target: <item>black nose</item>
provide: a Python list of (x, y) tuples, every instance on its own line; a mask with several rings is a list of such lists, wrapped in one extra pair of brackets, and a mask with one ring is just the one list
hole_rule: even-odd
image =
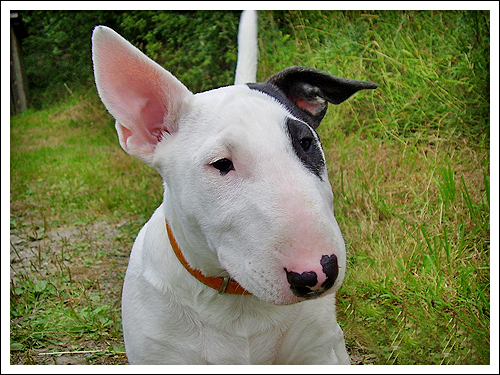
[(331, 288), (334, 284), (338, 276), (339, 269), (338, 268), (338, 261), (336, 256), (337, 255), (333, 254), (329, 256), (325, 255), (322, 256), (320, 263), (322, 267), (323, 271), (328, 278), (322, 283), (321, 287), (327, 290)]
[(290, 284), (290, 289), (294, 295), (303, 298), (313, 298), (318, 297), (333, 286), (338, 276), (338, 264), (337, 257), (333, 254), (329, 256), (327, 255), (322, 256), (320, 263), (323, 272), (326, 276), (326, 280), (317, 288), (318, 278), (315, 271), (308, 271), (300, 273), (289, 271), (285, 268), (288, 283)]
[(301, 297), (313, 297), (315, 292), (310, 288), (317, 285), (317, 274), (313, 271), (309, 271), (301, 273), (300, 274), (292, 271), (289, 272), (285, 267), (285, 269), (287, 276), (287, 280), (294, 295)]

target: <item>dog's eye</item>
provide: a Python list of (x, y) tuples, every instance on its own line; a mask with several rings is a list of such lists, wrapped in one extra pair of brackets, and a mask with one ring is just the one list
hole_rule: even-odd
[(232, 170), (234, 169), (234, 167), (232, 161), (228, 159), (224, 158), (219, 160), (218, 160), (213, 163), (212, 164), (213, 167), (220, 171), (221, 175), (224, 175), (228, 173)]
[(299, 142), (302, 149), (307, 152), (310, 148), (312, 144), (312, 139), (310, 138), (304, 138), (299, 141), (301, 142)]

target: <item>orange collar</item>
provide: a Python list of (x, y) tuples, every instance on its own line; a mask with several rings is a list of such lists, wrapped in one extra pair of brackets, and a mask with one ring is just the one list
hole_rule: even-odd
[(176, 240), (175, 239), (169, 224), (165, 219), (168, 236), (174, 252), (181, 263), (191, 275), (204, 284), (216, 290), (221, 294), (228, 293), (226, 294), (248, 295), (252, 294), (246, 290), (238, 283), (228, 277), (225, 278), (221, 277), (211, 277), (203, 275), (200, 271), (194, 269), (188, 264), (183, 255)]

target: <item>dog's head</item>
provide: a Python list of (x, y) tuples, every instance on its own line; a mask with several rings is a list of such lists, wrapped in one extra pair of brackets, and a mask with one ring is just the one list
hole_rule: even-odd
[(344, 242), (333, 213), (333, 196), (326, 170), (324, 156), (316, 130), (326, 111), (328, 102), (338, 105), (359, 90), (376, 88), (376, 84), (339, 78), (313, 69), (294, 67), (283, 70), (262, 83), (224, 87), (194, 95), (170, 73), (148, 58), (111, 29), (98, 26), (93, 34), (93, 57), (96, 82), (100, 97), (115, 120), (121, 148), (159, 170), (165, 182), (165, 212), (186, 259), (192, 267), (209, 276), (230, 276), (258, 298), (277, 304), (291, 304), (337, 290), (344, 278), (346, 261)]

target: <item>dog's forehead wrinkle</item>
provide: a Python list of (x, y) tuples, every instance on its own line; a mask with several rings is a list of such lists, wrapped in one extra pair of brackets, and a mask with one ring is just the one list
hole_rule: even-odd
[[(227, 145), (237, 152), (239, 147), (260, 147), (278, 150), (280, 141), (285, 139), (284, 124), (289, 113), (272, 98), (255, 91), (250, 90), (247, 85), (225, 87), (196, 95), (192, 104), (197, 114), (192, 114), (187, 122), (191, 131), (204, 133), (206, 138), (212, 140), (217, 140), (217, 143)], [(214, 94), (222, 94), (228, 100), (221, 100), (219, 95)], [(198, 120), (201, 116), (203, 121)]]

